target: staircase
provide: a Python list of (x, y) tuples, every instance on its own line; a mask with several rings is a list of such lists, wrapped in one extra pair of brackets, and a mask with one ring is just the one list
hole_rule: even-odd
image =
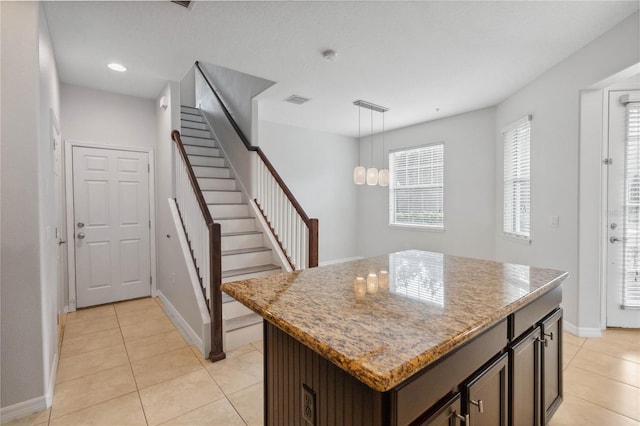
[[(256, 220), (237, 181), (233, 176), (222, 151), (217, 146), (212, 134), (198, 109), (186, 106), (181, 106), (181, 138), (190, 163), (194, 172), (212, 218), (221, 225), (222, 283), (263, 276), (280, 272), (281, 267), (273, 263), (273, 254), (271, 249), (265, 246), (265, 235), (257, 228)], [(226, 294), (222, 292), (222, 310), (224, 341), (224, 350), (229, 351), (253, 341), (262, 339), (262, 318)]]

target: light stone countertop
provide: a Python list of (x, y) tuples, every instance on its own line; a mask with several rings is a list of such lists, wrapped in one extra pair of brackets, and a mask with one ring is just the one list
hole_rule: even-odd
[[(223, 284), (221, 289), (278, 327), (375, 390), (383, 392), (391, 389), (470, 339), (491, 327), (518, 309), (558, 286), (569, 275), (565, 272), (519, 265), (445, 255), (431, 252), (410, 250), (377, 257)], [(376, 274), (376, 280), (371, 279), (367, 289), (368, 274)], [(356, 277), (362, 277), (364, 282), (356, 282)]]

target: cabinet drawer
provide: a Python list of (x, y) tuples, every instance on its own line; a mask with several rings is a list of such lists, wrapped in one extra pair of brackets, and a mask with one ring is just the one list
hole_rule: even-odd
[(456, 395), (446, 398), (443, 403), (442, 401), (438, 406), (434, 413), (422, 417), (412, 424), (412, 426), (452, 426), (461, 424), (461, 419), (465, 418), (461, 415), (462, 411), (461, 397), (459, 393), (454, 394)]
[(513, 340), (521, 335), (529, 329), (534, 326), (550, 312), (560, 305), (562, 298), (562, 287), (560, 285), (548, 293), (517, 311), (510, 317), (511, 323), (509, 333), (509, 339)]
[(415, 377), (403, 383), (391, 391), (392, 406), (397, 408), (392, 414), (398, 425), (407, 425), (424, 413), (446, 395), (451, 392), (456, 392), (459, 384), (506, 347), (508, 342), (507, 333), (507, 321), (504, 320), (465, 345)]

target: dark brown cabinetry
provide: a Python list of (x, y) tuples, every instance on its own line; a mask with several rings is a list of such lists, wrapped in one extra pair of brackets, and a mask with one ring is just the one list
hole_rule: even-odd
[(543, 373), (541, 383), (543, 395), (543, 409), (542, 413), (546, 425), (562, 401), (562, 351), (561, 353), (563, 335), (562, 324), (563, 313), (562, 308), (558, 310), (541, 322), (541, 328), (544, 338), (542, 348), (542, 356), (541, 360)]
[(420, 419), (414, 423), (417, 426), (455, 426), (467, 424), (468, 418), (461, 415), (462, 410), (461, 397), (457, 392), (454, 396), (446, 400), (436, 412), (423, 419)]
[(508, 354), (505, 353), (475, 376), (470, 382), (465, 385), (465, 399), (466, 411), (469, 415), (470, 424), (477, 426), (507, 426), (508, 411)]
[(536, 324), (534, 329), (517, 339), (510, 349), (511, 381), (511, 424), (518, 426), (537, 426), (546, 424), (562, 400), (562, 363), (561, 359), (562, 319), (562, 310), (558, 308)]
[[(517, 425), (544, 426), (562, 401), (562, 331), (561, 288), (557, 287), (504, 319), (395, 387), (385, 392), (375, 391), (277, 327), (265, 320), (265, 423), (269, 425), (374, 426), (378, 425), (483, 426)], [(303, 407), (302, 387), (311, 388), (310, 407)], [(303, 419), (303, 408), (308, 408), (314, 413), (312, 422)]]

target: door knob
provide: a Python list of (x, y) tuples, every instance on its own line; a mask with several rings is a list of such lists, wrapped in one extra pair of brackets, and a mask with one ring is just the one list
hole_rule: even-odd
[(77, 234), (77, 238), (79, 239), (83, 239), (85, 238), (85, 234), (82, 232), (81, 232)]
[(78, 228), (82, 228), (86, 225), (82, 222), (78, 222), (77, 225)]
[(620, 242), (624, 241), (623, 240), (623, 239), (618, 238), (614, 236), (612, 236), (612, 238), (611, 236), (609, 240), (610, 242), (610, 243), (614, 244)]

